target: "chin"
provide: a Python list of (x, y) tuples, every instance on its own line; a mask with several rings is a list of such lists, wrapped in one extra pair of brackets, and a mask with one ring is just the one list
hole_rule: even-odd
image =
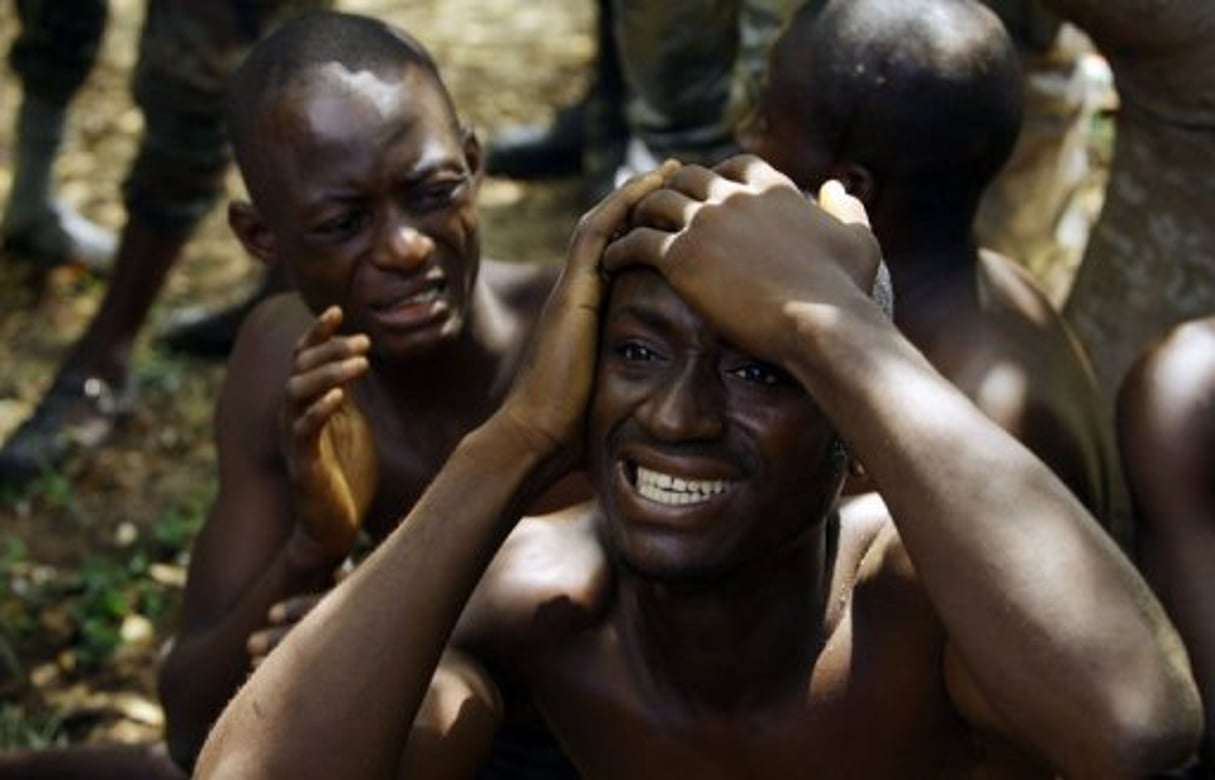
[(449, 318), (431, 327), (411, 331), (391, 330), (371, 331), (372, 351), (377, 359), (395, 362), (427, 358), (434, 355), (460, 336), (462, 322), (456, 318)]
[(609, 554), (623, 571), (641, 581), (659, 585), (682, 585), (687, 586), (719, 582), (736, 568), (707, 551), (696, 549), (699, 545), (686, 538), (671, 538), (670, 534), (659, 531), (635, 529), (627, 530), (617, 526), (609, 531), (606, 546)]

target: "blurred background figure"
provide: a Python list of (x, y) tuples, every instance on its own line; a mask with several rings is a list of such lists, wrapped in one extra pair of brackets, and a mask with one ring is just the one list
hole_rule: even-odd
[(112, 234), (55, 201), (52, 184), (52, 168), (62, 142), (70, 101), (94, 65), (106, 22), (107, 0), (81, 0), (71, 3), (48, 0), (17, 0), (15, 5), (21, 29), (10, 51), (10, 65), (21, 81), (22, 98), (13, 126), (12, 185), (0, 224), (0, 239), (7, 257), (46, 268), (75, 263), (97, 271), (104, 271), (112, 261), (116, 241)]
[[(225, 83), (252, 43), (286, 15), (329, 4), (323, 0), (226, 0), (202, 3), (191, 0), (148, 0), (131, 90), (144, 117), (144, 135), (123, 187), (127, 221), (122, 230), (106, 295), (82, 337), (71, 349), (37, 408), (0, 449), (0, 483), (21, 483), (58, 464), (74, 450), (100, 447), (132, 408), (135, 397), (130, 372), (130, 351), (170, 270), (202, 218), (211, 211), (222, 192), (230, 155), (221, 117)], [(33, 194), (49, 192), (49, 173), (68, 101), (93, 62), (107, 11), (105, 2), (73, 4), (24, 0), (21, 17), (43, 25), (18, 39), (13, 58), (24, 84), (38, 74), (38, 84), (55, 84), (54, 101), (37, 97), (23, 103), (18, 129), (24, 133), (27, 120), (36, 131), (29, 154), (24, 141), (18, 141), (18, 157), (31, 161), (32, 172), (16, 176), (10, 203), (30, 201), (31, 195), (16, 188), (24, 175)], [(280, 286), (272, 278), (263, 287)], [(50, 133), (57, 116), (59, 130)], [(74, 45), (74, 55), (61, 54)]]
[(733, 130), (755, 101), (766, 64), (767, 48), (803, 0), (698, 0), (676, 3), (655, 3), (638, 0), (598, 0), (598, 51), (594, 75), (583, 101), (559, 111), (552, 123), (506, 128), (488, 142), (487, 170), (492, 174), (527, 179), (585, 174), (588, 179), (588, 199), (596, 199), (629, 175), (654, 167), (666, 157), (710, 165), (737, 151)]
[(1022, 128), (1012, 156), (982, 200), (975, 227), (981, 243), (1021, 262), (1040, 282), (1057, 307), (1062, 305), (1084, 250), (1097, 211), (1102, 175), (1091, 159), (1095, 118), (1116, 106), (1108, 65), (1094, 50), (1088, 38), (1074, 26), (1064, 22), (1038, 0), (983, 0), (1002, 20), (1020, 51), (1025, 81), (1025, 109)]
[(1215, 220), (1211, 220), (1211, 203), (1215, 201), (1215, 11), (1215, 4), (1205, 0), (1182, 0), (1166, 3), (1143, 3), (1132, 0), (1049, 0), (1050, 8), (1085, 31), (1110, 64), (1120, 102), (1114, 121), (1115, 142), (1103, 207), (1063, 311), (1093, 358), (1095, 372), (1110, 401), (1126, 372), (1145, 347), (1181, 321), (1207, 315), (1215, 309)]

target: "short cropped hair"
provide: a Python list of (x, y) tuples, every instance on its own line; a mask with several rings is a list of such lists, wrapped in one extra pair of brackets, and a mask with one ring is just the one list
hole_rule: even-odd
[(352, 14), (329, 11), (318, 11), (299, 15), (284, 23), (255, 46), (231, 79), (227, 97), (227, 121), (230, 137), (237, 159), (243, 170), (247, 165), (241, 156), (267, 102), (284, 91), (306, 71), (334, 62), (352, 70), (403, 71), (416, 67), (431, 76), (449, 107), (455, 124), (455, 107), (439, 75), (436, 63), (424, 47), (405, 31), (374, 18)]

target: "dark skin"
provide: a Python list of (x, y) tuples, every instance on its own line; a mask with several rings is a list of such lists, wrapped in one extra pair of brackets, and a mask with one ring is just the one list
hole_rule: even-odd
[(349, 553), (360, 529), (377, 542), (396, 526), (402, 507), (412, 506), (460, 438), (483, 421), (500, 402), (520, 357), (524, 338), (557, 271), (480, 260), (475, 203), (482, 172), (480, 148), (474, 136), (459, 126), (434, 74), (418, 66), (352, 74), (335, 63), (310, 69), (279, 96), (264, 104), (258, 135), (247, 138), (245, 178), (255, 201), (231, 206), (231, 226), (251, 253), (271, 266), (284, 266), (298, 291), (269, 300), (250, 315), (233, 351), (216, 418), (220, 492), (193, 549), (180, 629), (159, 681), (171, 751), (178, 762), (190, 766), (213, 720), (245, 677), (333, 584), (335, 571)]
[[(879, 252), (863, 221), (864, 210), (837, 185), (823, 188), (821, 211), (770, 166), (742, 157), (713, 172), (692, 166), (636, 179), (598, 205), (579, 225), (565, 272), (536, 329), (533, 347), (501, 409), (465, 439), (399, 528), (290, 635), (228, 706), (201, 755), (198, 777), (387, 777), (401, 774), (402, 757), (436, 776), (485, 747), (504, 711), (500, 685), (522, 683), (585, 777), (1047, 776), (1043, 764), (1069, 777), (1136, 777), (1181, 761), (1193, 747), (1199, 718), (1196, 694), (1178, 639), (1144, 583), (1090, 515), (1049, 470), (934, 371), (867, 298)], [(844, 465), (832, 453), (837, 434), (866, 462), (894, 516), (831, 517)], [(531, 499), (585, 452), (597, 499), (548, 518), (517, 520)], [(456, 651), (467, 676), (431, 684)], [(434, 721), (439, 693), (447, 696), (447, 724)], [(599, 262), (617, 280), (608, 295)], [(635, 227), (607, 246), (628, 221)]]
[[(839, 178), (867, 207), (891, 273), (895, 294), (895, 322), (916, 347), (984, 412), (1041, 457), (1123, 544), (1129, 543), (1128, 521), (1117, 512), (1120, 490), (1115, 453), (1092, 372), (1072, 333), (1036, 284), (1010, 259), (976, 247), (972, 226), (978, 198), (990, 175), (983, 173), (960, 177), (955, 168), (969, 163), (939, 151), (959, 144), (942, 132), (913, 123), (900, 132), (902, 119), (939, 111), (942, 125), (973, 122), (976, 136), (996, 135), (1000, 123), (1016, 122), (1015, 112), (994, 105), (985, 116), (956, 107), (973, 101), (945, 93), (957, 86), (938, 86), (894, 72), (872, 96), (856, 98), (857, 87), (840, 85), (825, 64), (868, 42), (844, 36), (831, 14), (842, 4), (832, 2), (818, 21), (796, 21), (773, 46), (768, 81), (755, 116), (741, 129), (740, 143), (790, 176), (803, 190), (814, 191), (828, 178)], [(897, 35), (884, 39), (888, 31), (900, 31), (919, 10), (883, 0), (869, 0), (848, 10), (854, 16), (866, 16), (880, 32), (871, 32), (874, 71), (889, 66), (875, 60), (879, 55), (920, 56), (922, 70), (968, 67), (985, 75), (971, 77), (977, 88), (997, 93), (1019, 87), (1015, 79), (1000, 77), (1018, 66), (1002, 56), (1004, 34), (997, 19), (978, 6), (952, 5), (942, 36), (965, 40), (970, 48), (935, 54), (947, 62), (939, 67)], [(948, 175), (949, 179), (933, 185), (932, 198), (924, 198), (924, 182)], [(844, 137), (826, 117), (838, 117)], [(983, 70), (978, 64), (988, 60), (997, 63)], [(942, 93), (936, 106), (932, 89)], [(832, 98), (840, 92), (852, 98)]]
[[(1183, 323), (1136, 362), (1123, 384), (1117, 404), (1118, 433), (1122, 456), (1140, 520), (1135, 544), (1142, 569), (1176, 623), (1190, 653), (1199, 687), (1207, 703), (1215, 693), (1215, 594), (1209, 562), (1215, 554), (1215, 317)], [(1205, 777), (1215, 768), (1215, 732), (1209, 714), (1202, 749), (1203, 763), (1192, 776)]]

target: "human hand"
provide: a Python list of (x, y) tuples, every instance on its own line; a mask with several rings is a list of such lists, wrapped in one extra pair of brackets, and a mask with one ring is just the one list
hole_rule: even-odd
[(371, 428), (348, 391), (350, 384), (367, 373), (370, 338), (362, 334), (341, 337), (337, 332), (342, 320), (342, 311), (336, 306), (325, 309), (295, 346), (292, 376), (288, 380), (280, 416), (280, 444), (292, 485), (297, 528), (291, 542), (318, 565), (334, 565), (348, 554), (378, 485), (378, 462)]
[(589, 400), (596, 361), (600, 308), (605, 290), (599, 264), (608, 242), (626, 227), (629, 214), (642, 197), (660, 187), (680, 166), (670, 160), (655, 171), (634, 178), (610, 194), (582, 217), (572, 236), (564, 268), (533, 330), (527, 353), (502, 409), (513, 429), (546, 454), (557, 454), (562, 465), (571, 466), (581, 452), (585, 410)]
[(880, 262), (880, 251), (870, 231), (863, 206), (834, 181), (820, 189), (818, 206), (808, 201), (790, 180), (754, 156), (738, 156), (711, 170), (696, 166), (684, 166), (663, 188), (648, 193), (633, 210), (632, 229), (606, 249), (603, 266), (610, 272), (637, 265), (652, 267), (729, 341), (752, 354), (782, 365), (796, 347), (788, 314), (795, 310), (812, 329), (815, 323), (834, 323), (855, 307), (874, 308), (869, 294)]

